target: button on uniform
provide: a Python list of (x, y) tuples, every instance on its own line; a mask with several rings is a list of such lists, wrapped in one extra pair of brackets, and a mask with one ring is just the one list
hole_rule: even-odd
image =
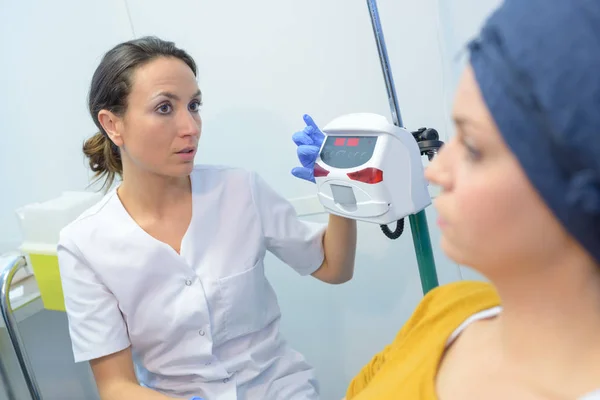
[(201, 330), (199, 332), (200, 337), (201, 336), (205, 336), (205, 331)]
[(191, 286), (192, 282), (190, 279), (187, 279), (185, 282), (185, 283), (187, 286)]

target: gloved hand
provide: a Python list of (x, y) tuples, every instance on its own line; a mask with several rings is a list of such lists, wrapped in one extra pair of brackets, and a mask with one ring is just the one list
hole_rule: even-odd
[(316, 182), (314, 176), (314, 165), (317, 158), (325, 136), (317, 126), (313, 119), (308, 115), (304, 115), (303, 118), (307, 126), (301, 131), (295, 133), (292, 138), (298, 147), (297, 150), (298, 158), (303, 167), (296, 167), (292, 169), (291, 173), (298, 178), (313, 182)]

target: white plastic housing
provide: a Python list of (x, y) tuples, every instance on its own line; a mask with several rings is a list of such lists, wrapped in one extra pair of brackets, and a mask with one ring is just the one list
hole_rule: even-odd
[[(380, 224), (388, 224), (420, 211), (432, 204), (424, 174), (424, 169), (418, 144), (409, 131), (391, 124), (384, 116), (368, 113), (355, 113), (341, 116), (333, 120), (322, 129), (326, 136), (316, 164), (328, 172), (326, 176), (320, 176), (315, 170), (315, 179), (317, 184), (319, 201), (328, 212), (356, 220)], [(331, 152), (333, 138), (328, 141), (331, 136), (344, 143), (344, 138), (355, 137), (353, 144), (364, 138), (376, 138), (371, 158), (354, 167), (351, 157), (355, 157), (357, 153), (352, 147), (340, 147), (340, 151)], [(347, 175), (367, 168), (375, 168), (383, 171), (382, 180), (377, 183), (367, 183), (351, 179)], [(335, 164), (333, 157), (351, 166), (347, 168), (335, 167), (326, 163)], [(362, 158), (368, 157), (368, 153), (362, 153)]]

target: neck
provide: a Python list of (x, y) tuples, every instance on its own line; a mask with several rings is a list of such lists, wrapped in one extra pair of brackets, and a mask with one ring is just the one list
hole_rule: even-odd
[(191, 185), (189, 176), (181, 177), (167, 177), (149, 172), (143, 172), (129, 173), (125, 170), (123, 174), (123, 181), (118, 189), (118, 194), (122, 202), (130, 207), (134, 207), (137, 211), (158, 216), (165, 214), (174, 204), (181, 204), (182, 200), (187, 198), (191, 192)]
[[(571, 257), (567, 255), (543, 266), (529, 276), (525, 276), (521, 273), (517, 278), (497, 277), (492, 280), (502, 300), (503, 311), (497, 321), (497, 336), (503, 356), (509, 365), (513, 365), (526, 376), (532, 376), (528, 371), (537, 371), (535, 376), (542, 377), (544, 381), (558, 384), (566, 379), (582, 380), (582, 387), (591, 378), (580, 376), (583, 371), (594, 371), (596, 383), (599, 377), (597, 367), (600, 363), (600, 344), (598, 337), (600, 330), (600, 268), (586, 256)], [(532, 269), (522, 266), (515, 270), (526, 271)]]

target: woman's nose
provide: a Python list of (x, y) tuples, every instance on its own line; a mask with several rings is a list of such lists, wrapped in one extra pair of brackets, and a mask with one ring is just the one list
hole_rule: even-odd
[(198, 136), (200, 133), (201, 121), (199, 116), (190, 112), (183, 112), (180, 117), (179, 124), (179, 134), (182, 136)]
[(451, 178), (451, 167), (450, 158), (454, 140), (451, 140), (442, 147), (425, 170), (425, 177), (431, 184), (439, 186), (446, 189), (450, 186)]

